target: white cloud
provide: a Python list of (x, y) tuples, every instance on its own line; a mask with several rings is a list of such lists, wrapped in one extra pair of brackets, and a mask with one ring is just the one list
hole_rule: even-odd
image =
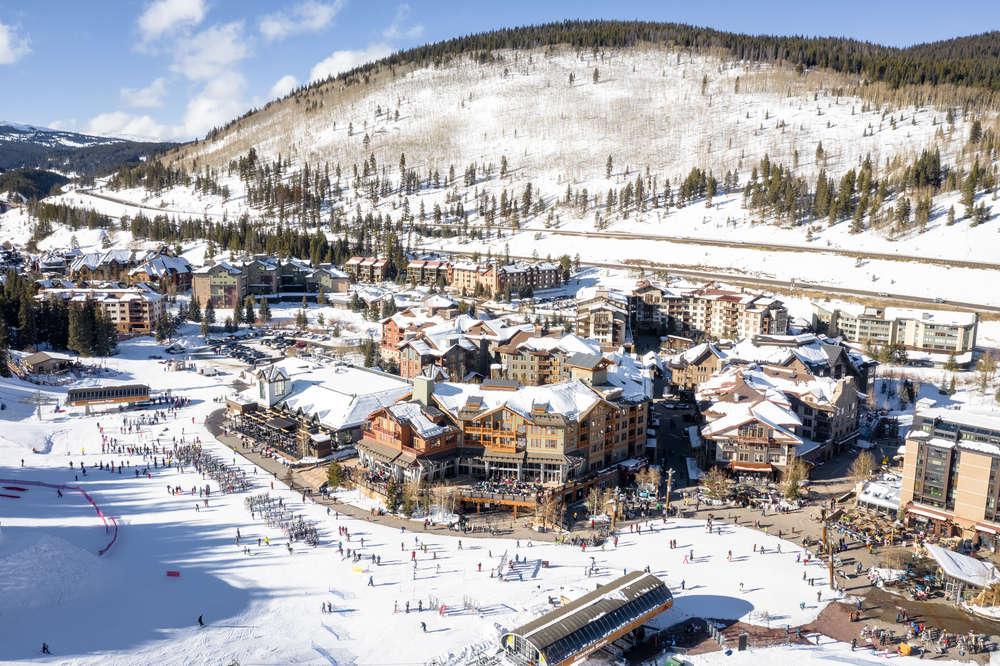
[(423, 26), (419, 24), (415, 25), (408, 29), (403, 28), (404, 21), (410, 13), (410, 9), (408, 4), (399, 4), (397, 8), (392, 24), (383, 31), (383, 36), (386, 40), (391, 41), (403, 36), (410, 38), (416, 38), (422, 35), (423, 31)]
[(18, 36), (14, 27), (0, 24), (0, 65), (13, 64), (26, 55), (31, 52), (28, 38)]
[(76, 119), (70, 118), (71, 119), (60, 120), (50, 123), (47, 127), (54, 130), (73, 131), (76, 127)]
[(300, 81), (293, 75), (285, 75), (278, 80), (271, 88), (269, 92), (271, 99), (277, 99), (283, 97), (300, 85)]
[(175, 60), (170, 69), (193, 81), (208, 81), (227, 71), (235, 64), (249, 55), (250, 49), (244, 36), (242, 21), (214, 26), (192, 36), (178, 40), (175, 47)]
[(100, 114), (87, 122), (83, 128), (84, 132), (94, 134), (111, 134), (118, 135), (125, 134), (166, 139), (187, 138), (187, 135), (178, 132), (178, 128), (162, 125), (157, 122), (147, 115), (141, 116), (133, 115), (123, 111), (118, 111), (109, 113)]
[(183, 132), (185, 136), (201, 137), (214, 127), (221, 126), (236, 118), (247, 109), (243, 99), (247, 86), (246, 78), (237, 72), (229, 71), (221, 74), (207, 82), (203, 90), (189, 101), (183, 120)]
[(123, 104), (127, 107), (137, 107), (162, 108), (165, 104), (163, 98), (166, 94), (165, 78), (158, 78), (148, 87), (139, 89), (133, 88), (121, 88), (120, 95)]
[(345, 0), (336, 0), (328, 5), (314, 0), (308, 0), (293, 8), (290, 12), (277, 12), (263, 16), (259, 20), (259, 30), (267, 42), (283, 39), (293, 34), (308, 32), (316, 32), (328, 26), (346, 3)]
[(393, 50), (386, 44), (373, 44), (362, 50), (348, 50), (336, 51), (332, 55), (313, 66), (310, 72), (310, 81), (315, 81), (337, 75), (342, 72), (347, 71), (359, 65), (383, 58), (391, 54)]
[(199, 24), (204, 18), (206, 11), (204, 0), (157, 0), (147, 6), (145, 12), (138, 18), (138, 25), (144, 40), (149, 41), (159, 38), (179, 26), (194, 26)]

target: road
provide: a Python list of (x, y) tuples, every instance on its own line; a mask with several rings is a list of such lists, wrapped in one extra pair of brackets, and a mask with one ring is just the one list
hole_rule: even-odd
[[(705, 281), (725, 281), (751, 284), (794, 291), (814, 291), (832, 295), (847, 295), (868, 298), (879, 298), (918, 304), (936, 305), (935, 299), (931, 298), (893, 293), (882, 296), (883, 292), (875, 292), (796, 280), (794, 290), (787, 280), (781, 280), (727, 273), (683, 270), (667, 266), (632, 260), (630, 264), (580, 261), (581, 266), (622, 269), (635, 268), (659, 269), (666, 270), (673, 275)], [(1000, 312), (1000, 307), (991, 305), (956, 301), (947, 301), (948, 306), (982, 312)], [(471, 256), (472, 252), (434, 249), (435, 253), (463, 256)], [(532, 257), (510, 255), (513, 260), (533, 261)]]
[[(621, 232), (596, 232), (549, 229), (540, 230), (532, 228), (520, 230), (524, 233), (540, 231), (544, 234), (626, 240), (643, 240), (705, 246), (711, 246), (772, 251), (786, 251), (846, 256), (865, 259), (910, 262), (925, 262), (958, 267), (1000, 270), (1000, 263), (980, 262), (961, 259), (950, 259), (892, 253), (872, 252), (820, 246), (765, 243), (754, 240), (726, 240), (715, 238), (680, 236), (668, 236), (660, 234), (645, 234)], [(457, 229), (459, 225), (453, 224), (423, 223), (426, 226)]]
[(137, 208), (140, 212), (144, 211), (154, 214), (170, 214), (187, 216), (191, 218), (199, 218), (208, 217), (221, 219), (225, 219), (225, 214), (189, 211), (165, 208), (161, 208), (157, 206), (138, 204), (132, 201), (97, 193), (92, 190), (87, 190), (81, 189), (69, 194), (76, 194), (93, 197), (128, 207)]
[[(643, 240), (752, 249), (765, 251), (772, 250), (833, 254), (871, 259), (898, 261), (931, 261), (937, 264), (960, 267), (1000, 270), (1000, 264), (960, 260), (938, 259), (909, 255), (863, 252), (833, 248), (818, 248), (798, 245), (762, 244), (751, 241), (726, 241), (717, 239), (684, 237), (668, 237), (646, 234), (568, 231), (551, 229), (544, 232), (551, 234), (625, 240)], [(727, 273), (685, 270), (633, 260), (630, 264), (603, 262), (581, 262), (581, 265), (609, 268), (646, 268), (655, 269), (666, 268), (672, 274), (692, 279), (708, 281), (733, 281), (775, 288), (792, 289), (789, 281)], [(810, 290), (832, 295), (845, 295), (869, 298), (885, 298), (917, 304), (938, 305), (934, 298), (892, 293), (885, 296), (883, 291), (870, 291), (796, 280), (794, 290)], [(77, 193), (155, 213), (222, 218), (222, 214), (194, 212), (143, 206), (118, 198), (96, 193), (92, 190), (78, 190)], [(954, 301), (947, 301), (949, 306), (983, 312), (1000, 313), (1000, 307), (977, 303)], [(470, 252), (450, 250), (434, 250), (439, 253), (463, 256), (472, 256)], [(513, 259), (531, 261), (532, 257), (511, 255)], [(435, 226), (455, 228), (455, 225), (431, 224)]]

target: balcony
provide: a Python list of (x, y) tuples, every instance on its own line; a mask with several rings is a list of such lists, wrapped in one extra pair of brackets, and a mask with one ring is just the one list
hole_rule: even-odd
[(739, 436), (737, 439), (738, 443), (743, 444), (756, 444), (771, 445), (775, 443), (773, 438), (765, 437), (749, 437)]
[(517, 449), (515, 445), (511, 442), (510, 444), (506, 444), (502, 442), (495, 442), (489, 445), (489, 447), (491, 452), (506, 453), (516, 453)]
[(394, 439), (398, 436), (396, 432), (387, 430), (376, 425), (371, 425), (368, 430), (385, 435), (392, 439)]

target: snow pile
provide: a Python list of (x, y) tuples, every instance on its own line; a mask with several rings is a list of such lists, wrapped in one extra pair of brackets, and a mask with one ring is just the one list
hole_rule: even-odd
[(5, 538), (0, 544), (0, 600), (0, 622), (25, 612), (43, 611), (47, 608), (63, 602), (86, 597), (99, 593), (104, 581), (107, 567), (103, 566), (98, 556), (76, 546), (61, 538), (37, 531), (32, 531), (15, 537), (10, 534), (22, 530), (8, 530)]

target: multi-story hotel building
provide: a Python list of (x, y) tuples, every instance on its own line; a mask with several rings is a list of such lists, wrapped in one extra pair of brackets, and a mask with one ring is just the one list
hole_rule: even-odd
[(997, 506), (1000, 499), (1000, 416), (933, 407), (934, 401), (926, 400), (918, 402), (912, 425), (906, 437), (900, 507), (905, 523), (939, 537), (961, 537), (987, 543), (995, 547), (1000, 533), (1000, 517)]
[(951, 351), (958, 355), (976, 347), (978, 314), (971, 312), (939, 311), (905, 308), (863, 306), (841, 303), (836, 307), (817, 301), (812, 302), (814, 328), (831, 336), (842, 336), (849, 341), (859, 343), (870, 343), (880, 346), (901, 342), (907, 349), (947, 354)]

